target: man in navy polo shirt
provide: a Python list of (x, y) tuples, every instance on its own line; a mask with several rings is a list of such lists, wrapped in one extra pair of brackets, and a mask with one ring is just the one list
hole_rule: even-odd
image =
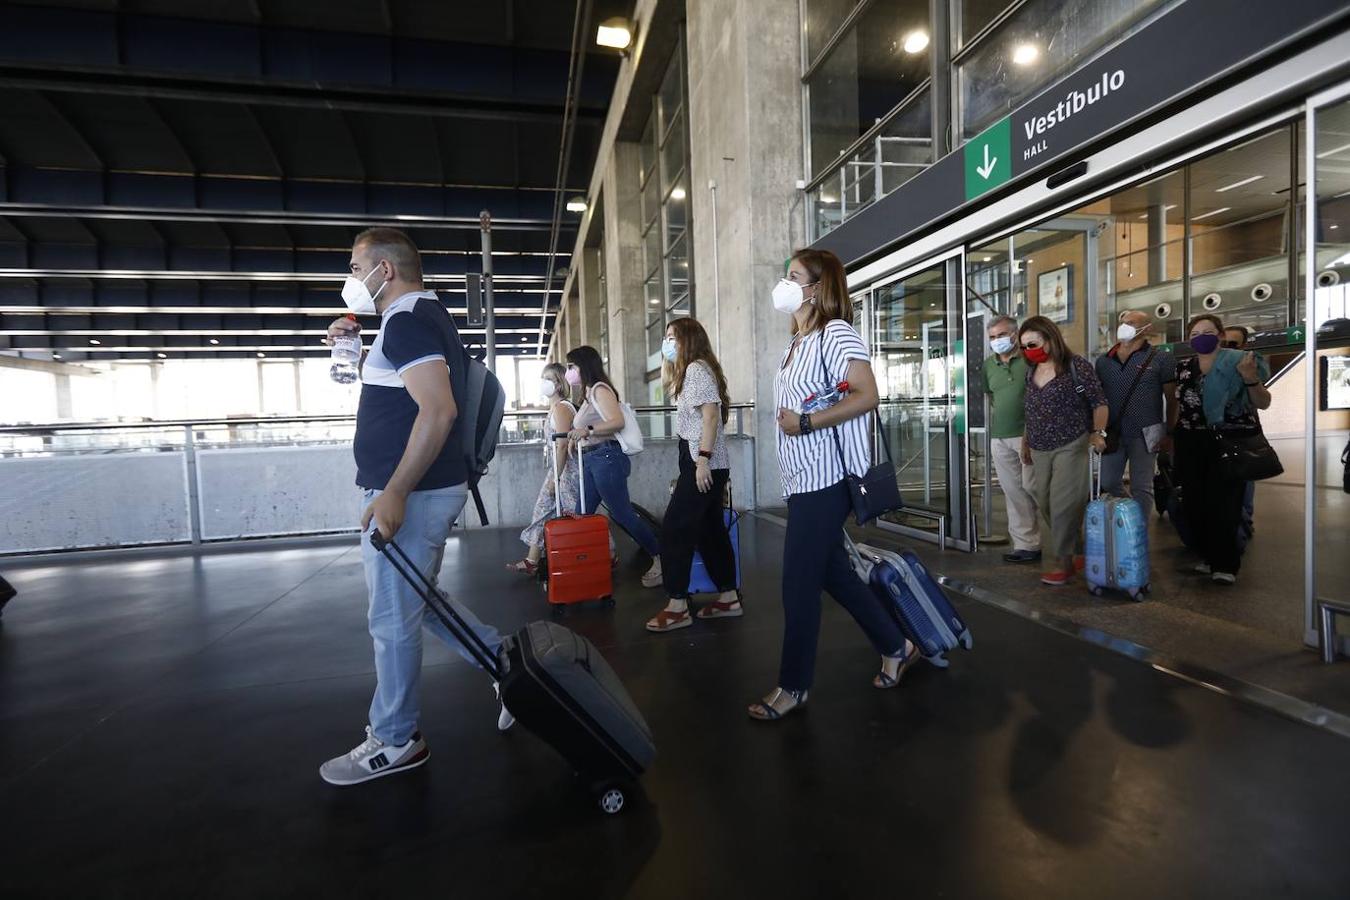
[(1108, 401), (1110, 427), (1119, 430), (1119, 448), (1102, 456), (1101, 487), (1105, 493), (1123, 497), (1123, 477), (1128, 464), (1130, 475), (1130, 496), (1142, 507), (1146, 522), (1153, 507), (1153, 481), (1158, 450), (1170, 450), (1171, 439), (1166, 434), (1169, 411), (1176, 401), (1176, 363), (1173, 355), (1148, 343), (1154, 324), (1147, 312), (1131, 309), (1121, 315), (1117, 330), (1118, 343), (1095, 361), (1095, 368)]
[[(424, 289), (419, 251), (407, 236), (393, 228), (372, 228), (356, 236), (342, 297), (353, 314), (381, 316), (380, 330), (363, 361), (354, 448), (361, 499), (362, 559), (369, 596), (369, 630), (373, 640), (377, 685), (370, 707), (366, 739), (349, 752), (321, 765), (321, 778), (334, 785), (350, 785), (422, 765), (430, 752), (418, 729), (423, 627), (433, 632), (473, 664), (474, 660), (370, 541), (371, 524), (384, 536), (393, 538), (431, 582), (437, 579), (447, 538), (467, 499), (467, 474), (455, 395), (463, 395), (466, 355), (452, 319), (432, 291)], [(453, 607), (490, 648), (500, 648), (500, 634), (452, 599)], [(329, 326), (329, 336), (361, 329), (358, 324), (344, 317)], [(498, 724), (503, 731), (514, 721), (503, 707)]]

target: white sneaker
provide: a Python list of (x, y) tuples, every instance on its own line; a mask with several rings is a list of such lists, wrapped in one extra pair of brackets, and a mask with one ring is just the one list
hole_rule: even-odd
[(1193, 569), (1195, 573), (1203, 575), (1212, 575), (1212, 569), (1210, 564), (1202, 562), (1196, 565)]
[[(515, 721), (514, 717), (502, 702), (497, 723), (498, 731), (504, 732), (511, 728)], [(494, 690), (500, 703), (501, 699), (500, 683), (494, 682)]]
[(1234, 574), (1230, 573), (1215, 571), (1212, 575), (1211, 579), (1214, 584), (1231, 585), (1235, 584), (1236, 578)]
[(347, 754), (329, 760), (320, 767), (320, 774), (324, 781), (337, 786), (351, 785), (403, 771), (420, 766), (429, 758), (429, 748), (419, 732), (415, 732), (407, 742), (398, 746), (386, 744), (372, 734), (371, 728), (367, 726), (365, 740)]
[(642, 577), (641, 582), (644, 587), (651, 588), (662, 586), (663, 578), (661, 562), (659, 557), (653, 559), (651, 567)]

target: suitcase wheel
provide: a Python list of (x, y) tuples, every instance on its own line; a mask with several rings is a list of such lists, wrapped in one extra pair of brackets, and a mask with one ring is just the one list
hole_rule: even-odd
[(1099, 597), (1103, 596), (1104, 592), (1103, 588), (1096, 586), (1092, 586), (1090, 589), (1090, 593), (1095, 597)]
[(626, 795), (621, 785), (612, 783), (602, 787), (598, 793), (597, 800), (598, 805), (602, 812), (608, 815), (615, 815), (623, 809), (626, 803)]
[(602, 598), (601, 604), (605, 608), (613, 608), (617, 605), (613, 595)]

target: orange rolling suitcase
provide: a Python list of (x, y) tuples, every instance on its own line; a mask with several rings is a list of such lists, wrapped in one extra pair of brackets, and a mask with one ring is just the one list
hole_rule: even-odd
[[(559, 612), (569, 604), (600, 600), (612, 605), (612, 575), (609, 548), (608, 519), (599, 515), (563, 514), (561, 507), (559, 476), (555, 466), (555, 499), (558, 517), (544, 525), (545, 558), (544, 563), (548, 602)], [(582, 452), (578, 446), (577, 458), (581, 509), (585, 509), (585, 490)], [(552, 435), (555, 441), (567, 435)]]

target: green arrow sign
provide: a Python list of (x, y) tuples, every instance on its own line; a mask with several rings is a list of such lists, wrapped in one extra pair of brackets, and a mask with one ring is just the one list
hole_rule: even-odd
[(966, 199), (971, 200), (1008, 181), (1011, 175), (1011, 128), (1010, 117), (1005, 117), (968, 142), (964, 147), (965, 191)]
[(1291, 326), (1286, 329), (1286, 339), (1288, 343), (1303, 343), (1305, 338), (1306, 332), (1302, 326)]

